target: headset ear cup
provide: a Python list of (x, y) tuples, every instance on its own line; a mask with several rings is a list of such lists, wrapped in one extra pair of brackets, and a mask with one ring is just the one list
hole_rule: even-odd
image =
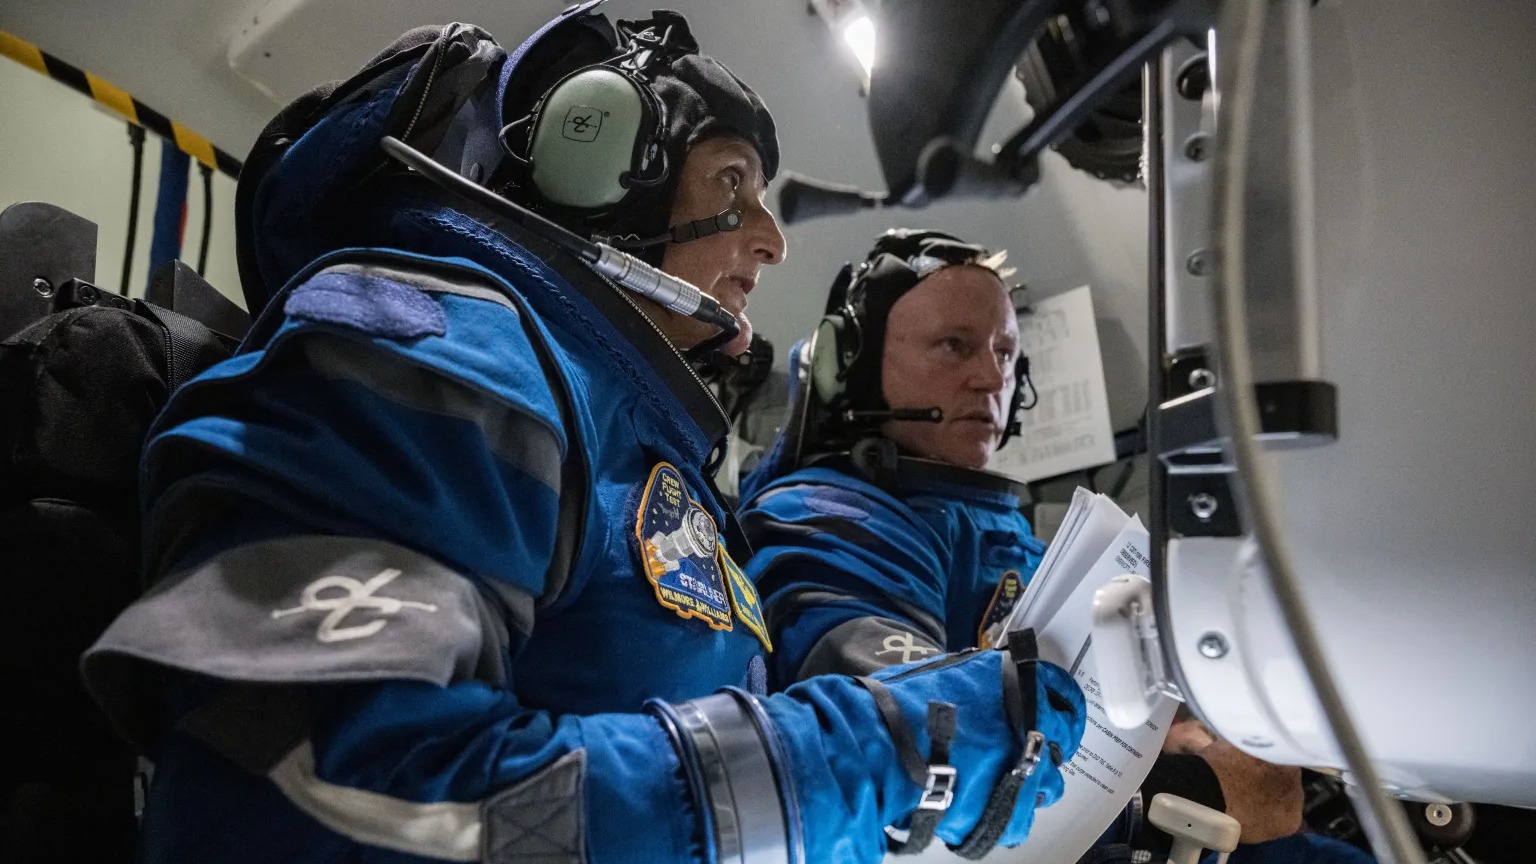
[(831, 314), (824, 317), (818, 326), (811, 343), (810, 362), (810, 378), (815, 397), (822, 406), (830, 406), (841, 399), (844, 391), (846, 378), (842, 343), (847, 321), (841, 314)]
[(581, 68), (557, 82), (536, 105), (527, 153), (530, 186), (541, 199), (556, 206), (580, 210), (604, 210), (621, 203), (629, 193), (632, 178), (651, 179), (656, 172), (653, 165), (657, 106), (650, 89), (624, 72), (605, 64)]

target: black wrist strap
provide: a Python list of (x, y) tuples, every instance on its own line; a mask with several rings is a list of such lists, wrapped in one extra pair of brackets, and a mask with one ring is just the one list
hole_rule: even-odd
[[(1024, 746), (1018, 762), (994, 786), (982, 815), (962, 844), (950, 847), (955, 854), (968, 860), (978, 860), (990, 853), (998, 844), (1015, 810), (1022, 787), (1033, 774), (1046, 747), (1044, 736), (1038, 730), (1038, 701), (1036, 668), (1037, 646), (1033, 630), (1009, 632), (1008, 652), (1012, 667), (1005, 666), (1004, 699), (1010, 699), (1009, 690), (1014, 690), (1012, 698), (1019, 705), (1018, 728), (1023, 734)], [(1059, 749), (1051, 749), (1051, 757), (1059, 760)]]
[(872, 678), (861, 676), (855, 679), (870, 692), (888, 730), (904, 770), (912, 782), (923, 789), (905, 841), (890, 836), (887, 846), (893, 854), (913, 854), (923, 851), (931, 842), (937, 827), (953, 801), (956, 771), (949, 763), (949, 750), (957, 728), (957, 708), (951, 703), (933, 701), (928, 703), (927, 724), (930, 740), (930, 754), (925, 762), (894, 698), (882, 683)]
[(929, 702), (927, 724), (931, 742), (930, 754), (924, 779), (924, 792), (912, 817), (908, 837), (904, 842), (890, 842), (889, 847), (895, 854), (914, 854), (922, 851), (931, 843), (937, 827), (953, 800), (956, 775), (955, 768), (949, 764), (949, 748), (956, 729), (956, 706), (950, 703)]

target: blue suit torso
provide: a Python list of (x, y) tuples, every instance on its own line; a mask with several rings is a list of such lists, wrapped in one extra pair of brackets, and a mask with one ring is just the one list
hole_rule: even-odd
[[(116, 622), (91, 653), (103, 669), (125, 656), (242, 683), (355, 683), (308, 697), (309, 736), (318, 782), (367, 789), (418, 805), (481, 799), (576, 753), (583, 757), (586, 807), (603, 814), (615, 843), (644, 834), (646, 858), (681, 861), (696, 854), (691, 805), (666, 734), (641, 709), (647, 698), (682, 702), (732, 685), (763, 691), (766, 639), (755, 592), (734, 561), (746, 554), (706, 475), (727, 423), (686, 364), (617, 290), (586, 275), (580, 290), (536, 254), (456, 212), (403, 208), (388, 229), (395, 246), (347, 250), (311, 264), (274, 300), (239, 353), (179, 390), (153, 431), (145, 458), (146, 544), (155, 591)], [(202, 742), (147, 726), (135, 730), (157, 758), (157, 773), (144, 820), (147, 861), (197, 860), (245, 849), (256, 860), (335, 860), (368, 834), (323, 830), (270, 788), (253, 789), (244, 778), (251, 767), (208, 756)], [(193, 677), (164, 691), (169, 719), (215, 700), (223, 689)], [(450, 756), (412, 743), (502, 715), (501, 732), (465, 739)], [(593, 838), (592, 856), (623, 860), (633, 852)], [(168, 642), (162, 637), (174, 619), (192, 636)], [(216, 814), (240, 811), (249, 815), (232, 826)], [(430, 582), (407, 583), (423, 568), (437, 574)], [(398, 772), (380, 777), (377, 766), (399, 761)]]
[(984, 616), (1005, 613), (1031, 578), (1046, 549), (1018, 509), (1018, 496), (997, 489), (938, 482), (906, 481), (892, 493), (836, 467), (812, 467), (796, 470), (761, 487), (742, 508), (741, 519), (756, 551), (746, 569), (759, 588), (776, 645), (769, 678), (779, 688), (808, 674), (835, 670), (819, 666), (807, 670), (804, 665), (820, 641), (841, 626), (865, 616), (893, 620), (909, 630), (914, 643), (900, 633), (882, 634), (870, 660), (886, 666), (922, 658), (927, 650), (956, 651), (977, 645)]

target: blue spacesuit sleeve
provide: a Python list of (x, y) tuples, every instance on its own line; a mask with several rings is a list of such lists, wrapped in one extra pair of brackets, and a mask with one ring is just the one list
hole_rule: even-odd
[(898, 500), (869, 485), (829, 470), (809, 469), (779, 481), (751, 502), (739, 517), (756, 551), (746, 569), (764, 599), (765, 615), (777, 650), (771, 659), (771, 683), (776, 689), (818, 673), (863, 674), (891, 665), (919, 660), (945, 651), (944, 614), (947, 578), (951, 565), (945, 545), (930, 526)]
[(156, 584), (110, 627), (84, 660), (87, 681), (117, 722), (158, 761), (144, 833), (149, 860), (351, 860), (350, 844), (443, 861), (698, 861), (697, 814), (662, 724), (647, 714), (556, 717), (519, 702), (510, 671), (540, 598), (548, 594), (567, 439), (549, 382), (515, 308), (452, 294), (357, 295), (357, 281), (323, 280), (294, 289), (283, 321), (266, 343), (215, 368), (178, 393), (152, 436), (145, 462), (146, 550)]

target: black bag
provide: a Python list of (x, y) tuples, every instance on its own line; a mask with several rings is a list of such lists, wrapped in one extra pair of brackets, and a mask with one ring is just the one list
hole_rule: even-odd
[[(28, 278), (23, 285), (0, 284), (12, 297), (0, 309), (14, 320), (0, 320), (0, 582), (5, 600), (0, 605), (5, 703), (0, 776), (0, 861), (133, 861), (137, 759), (85, 693), (78, 671), (78, 657), (140, 591), (138, 465), (148, 428), (176, 386), (233, 352), (238, 334), (221, 334), (190, 318), (140, 300), (130, 300), (73, 278), (59, 284)], [(180, 262), (160, 283), (161, 293), (229, 304), (228, 322), (244, 316)]]

